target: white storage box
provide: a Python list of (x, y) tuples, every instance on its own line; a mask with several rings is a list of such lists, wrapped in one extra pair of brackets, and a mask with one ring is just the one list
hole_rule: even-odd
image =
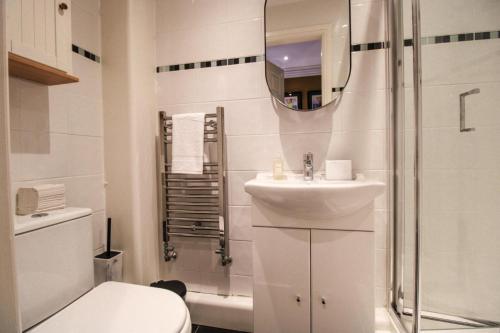
[(326, 160), (326, 180), (352, 180), (352, 164), (351, 160)]

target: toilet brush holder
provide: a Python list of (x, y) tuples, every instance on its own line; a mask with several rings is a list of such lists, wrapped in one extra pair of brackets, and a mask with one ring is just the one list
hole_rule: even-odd
[(111, 218), (107, 218), (107, 235), (106, 250), (102, 253), (94, 257), (94, 280), (95, 286), (107, 281), (116, 281), (121, 282), (123, 274), (123, 251), (111, 250), (111, 240), (112, 222)]
[(119, 282), (123, 280), (123, 251), (117, 251), (113, 250), (109, 252), (107, 251), (101, 254), (94, 257), (94, 280), (95, 286), (107, 281), (117, 281)]

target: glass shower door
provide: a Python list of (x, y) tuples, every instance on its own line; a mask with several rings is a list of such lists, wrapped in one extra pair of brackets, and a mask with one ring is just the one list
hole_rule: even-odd
[(415, 186), (413, 172), (415, 149), (415, 112), (413, 108), (413, 65), (411, 33), (411, 0), (407, 0), (404, 7), (405, 39), (405, 93), (406, 105), (404, 194), (405, 226), (403, 246), (404, 259), (403, 276), (404, 296), (402, 300), (405, 314), (411, 315), (414, 307), (414, 242), (416, 213), (420, 216), (421, 249), (420, 254), (421, 328), (425, 330), (438, 329), (464, 329), (497, 326), (500, 321), (500, 0), (420, 0), (421, 19), (422, 113), (420, 126), (421, 142), (419, 154), (421, 159), (420, 198), (419, 213), (414, 210)]
[(465, 1), (422, 0), (422, 34), (425, 38), (422, 48), (422, 199), (421, 211), (422, 237), (421, 268), (421, 310), (434, 314), (443, 314), (449, 320), (469, 318), (480, 323), (484, 321), (500, 321), (500, 38), (500, 1), (469, 0)]

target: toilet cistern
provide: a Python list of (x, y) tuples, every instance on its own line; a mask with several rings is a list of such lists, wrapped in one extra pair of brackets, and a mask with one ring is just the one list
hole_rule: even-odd
[(303, 159), (304, 167), (303, 169), (304, 181), (312, 181), (314, 177), (313, 160), (313, 153), (309, 152), (305, 154), (304, 153)]

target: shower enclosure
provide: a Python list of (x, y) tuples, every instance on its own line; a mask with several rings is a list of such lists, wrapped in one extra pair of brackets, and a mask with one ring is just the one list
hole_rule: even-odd
[(390, 51), (392, 56), (393, 172), (392, 286), (390, 304), (392, 313), (409, 333), (432, 330), (455, 331), (499, 332), (500, 314), (500, 0), (389, 0)]

